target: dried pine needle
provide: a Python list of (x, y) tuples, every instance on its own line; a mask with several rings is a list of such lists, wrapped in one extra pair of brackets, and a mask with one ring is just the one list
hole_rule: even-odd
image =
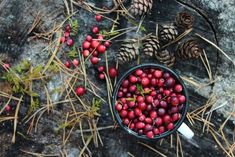
[(157, 150), (150, 146), (144, 143), (140, 142), (137, 142), (140, 144), (148, 148), (153, 151), (159, 155), (163, 157), (167, 157), (167, 156)]

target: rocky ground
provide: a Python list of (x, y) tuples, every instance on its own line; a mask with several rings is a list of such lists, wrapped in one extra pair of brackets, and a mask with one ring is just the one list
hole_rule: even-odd
[[(26, 0), (21, 2), (17, 0), (8, 1), (6, 0), (0, 0), (0, 50), (4, 51), (10, 44), (14, 49), (8, 52), (9, 59), (12, 64), (16, 65), (22, 60), (28, 59), (35, 66), (39, 64), (46, 65), (50, 56), (48, 53), (48, 40), (39, 37), (34, 39), (34, 34), (30, 34), (25, 38), (25, 30), (29, 30), (37, 15), (41, 15), (41, 23), (34, 30), (35, 33), (41, 33), (50, 31), (54, 26), (59, 24), (64, 21), (67, 10), (64, 1), (40, 0), (36, 1)], [(157, 0), (154, 5), (151, 15), (147, 16), (143, 24), (146, 28), (148, 32), (154, 33), (156, 24), (169, 23), (174, 22), (175, 15), (181, 11), (188, 11), (194, 15), (196, 23), (194, 27), (194, 33), (198, 33), (215, 43), (218, 42), (219, 47), (225, 51), (232, 59), (235, 63), (235, 55), (234, 51), (235, 47), (235, 27), (234, 12), (235, 2), (232, 0), (188, 0), (184, 1), (178, 0), (169, 0), (163, 1)], [(17, 140), (15, 144), (11, 144), (12, 132), (12, 123), (6, 123), (0, 125), (0, 141), (2, 144), (0, 148), (0, 156), (4, 157), (27, 156), (39, 156), (42, 154), (52, 156), (61, 156), (66, 153), (68, 157), (75, 157), (79, 155), (82, 147), (81, 137), (79, 133), (79, 128), (75, 128), (70, 139), (65, 146), (62, 142), (63, 133), (57, 131), (58, 125), (64, 121), (67, 109), (65, 104), (62, 109), (57, 109), (52, 113), (43, 115), (38, 124), (36, 132), (27, 133), (28, 125), (21, 124), (18, 128)], [(188, 83), (187, 86), (190, 92), (191, 105), (190, 112), (202, 106), (206, 102), (213, 92), (216, 94), (216, 102), (213, 108), (217, 110), (214, 112), (211, 120), (217, 130), (228, 117), (230, 119), (225, 126), (224, 132), (229, 142), (234, 143), (234, 113), (234, 93), (235, 82), (234, 71), (234, 64), (223, 55), (210, 45), (202, 42), (209, 59), (213, 73), (213, 77), (218, 80), (214, 84), (195, 91), (195, 87)], [(126, 157), (132, 154), (136, 157), (147, 156), (155, 156), (160, 155), (139, 144), (138, 142), (144, 142), (155, 148), (167, 156), (177, 156), (176, 133), (171, 147), (170, 137), (162, 142), (158, 141), (153, 142), (143, 141), (137, 139), (129, 135), (119, 128), (116, 129), (108, 129), (100, 132), (104, 145), (97, 148), (91, 144), (89, 147), (94, 157)], [(191, 126), (195, 133), (195, 138), (190, 142), (181, 137), (181, 141), (183, 148), (184, 156), (217, 157), (225, 156), (223, 151), (210, 133), (202, 133), (202, 123), (196, 122), (195, 126)], [(205, 69), (200, 60), (182, 62), (179, 60), (174, 67), (177, 72), (183, 76), (189, 77), (203, 84), (209, 83), (208, 77)], [(79, 21), (79, 36), (76, 42), (80, 44), (90, 29), (84, 29), (96, 24), (93, 14), (74, 6), (74, 10), (80, 11), (73, 17)], [(59, 75), (55, 75), (47, 84), (48, 89), (52, 97), (52, 101), (56, 102), (61, 98), (60, 94), (51, 92), (63, 84), (63, 80)], [(98, 126), (109, 126), (113, 124), (109, 110), (108, 105), (104, 103)], [(101, 96), (105, 98), (107, 96), (105, 84), (95, 79), (96, 73), (93, 66), (89, 65), (89, 78), (102, 89)], [(121, 42), (115, 42), (109, 52), (108, 58), (111, 65), (115, 65), (115, 54)], [(109, 0), (104, 0), (98, 1), (90, 0), (90, 2), (97, 6), (101, 6), (112, 7), (113, 3)], [(131, 32), (119, 39), (135, 37), (144, 35), (142, 33), (138, 34)], [(108, 19), (100, 24), (102, 28), (109, 28), (112, 23)], [(133, 63), (127, 66), (120, 66), (121, 74), (137, 63)], [(128, 27), (131, 24), (122, 19), (120, 21), (120, 28)], [(141, 56), (141, 62), (156, 62), (154, 59)], [(45, 93), (41, 92), (39, 97), (46, 102)], [(63, 60), (63, 50), (57, 54)], [(24, 153), (23, 151), (33, 152), (38, 154), (34, 154)], [(193, 33), (189, 37), (195, 37)], [(36, 90), (41, 90), (36, 86)], [(186, 124), (191, 124), (187, 120)]]

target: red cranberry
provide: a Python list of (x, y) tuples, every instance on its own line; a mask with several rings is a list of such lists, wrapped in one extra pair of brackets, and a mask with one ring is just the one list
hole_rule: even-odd
[(159, 135), (160, 133), (158, 128), (154, 128), (153, 131), (154, 135)]
[(74, 59), (73, 62), (72, 62), (75, 67), (78, 67), (79, 63), (78, 59)]
[(144, 102), (144, 97), (142, 96), (137, 96), (137, 102), (139, 103)]
[(97, 48), (100, 44), (97, 40), (92, 40), (91, 43), (91, 47), (93, 48)]
[(84, 87), (80, 86), (78, 87), (77, 87), (75, 91), (78, 96), (83, 96), (85, 94), (86, 90)]
[(99, 32), (99, 28), (96, 26), (95, 25), (92, 29), (92, 31), (94, 34), (98, 34)]
[(171, 97), (171, 103), (173, 106), (177, 106), (179, 104), (179, 100), (176, 96), (172, 96), (174, 97)]
[(146, 116), (144, 115), (140, 115), (142, 116), (139, 116), (138, 120), (142, 122), (145, 120)]
[(170, 77), (171, 76), (170, 73), (166, 72), (163, 74), (163, 78), (166, 79)]
[(151, 85), (153, 86), (157, 86), (158, 82), (159, 81), (155, 78), (152, 78), (151, 81)]
[(69, 47), (73, 46), (74, 42), (74, 40), (70, 38), (68, 39), (67, 40), (67, 44)]
[(146, 132), (153, 130), (153, 126), (150, 124), (146, 124), (144, 130)]
[(122, 109), (122, 105), (118, 103), (115, 105), (115, 109), (118, 111), (121, 111)]
[(151, 111), (150, 114), (150, 118), (155, 119), (157, 118), (157, 112), (155, 111)]
[(99, 34), (97, 38), (100, 42), (101, 41), (104, 39), (104, 36)]
[(154, 75), (156, 78), (161, 78), (163, 74), (164, 73), (160, 70), (155, 70)]
[(163, 94), (158, 94), (157, 97), (158, 100), (161, 100), (163, 98), (162, 95)]
[(144, 87), (149, 85), (150, 83), (150, 82), (149, 78), (145, 77), (143, 79), (142, 77), (141, 83)]
[(178, 96), (180, 97), (178, 98), (180, 103), (182, 104), (185, 103), (186, 99), (187, 98), (183, 95), (180, 95), (182, 96)]
[(127, 93), (128, 91), (128, 89), (127, 88), (123, 88), (122, 92), (123, 90), (123, 93)]
[(151, 118), (147, 117), (147, 119), (146, 117), (144, 121), (146, 122), (144, 123), (151, 124), (153, 122)]
[(150, 131), (146, 133), (146, 137), (150, 139), (153, 139), (154, 137), (154, 135), (153, 131)]
[(129, 91), (133, 93), (133, 91), (134, 93), (137, 89), (136, 85), (132, 85), (129, 87)]
[(134, 101), (130, 101), (128, 104), (128, 105), (130, 108), (135, 107), (135, 102)]
[(158, 85), (159, 87), (163, 87), (164, 85), (165, 80), (162, 78), (160, 80), (159, 78)]
[(163, 92), (165, 96), (169, 96), (171, 93), (171, 91), (169, 90), (164, 90)]
[(123, 110), (127, 110), (129, 108), (127, 104), (125, 104), (127, 103), (123, 104)]
[(157, 129), (159, 129), (159, 133), (161, 134), (165, 132), (165, 127), (163, 126), (161, 126)]
[(167, 124), (171, 122), (172, 121), (170, 116), (169, 115), (165, 115), (163, 118), (164, 123)]
[(98, 13), (95, 17), (96, 21), (99, 22), (102, 20), (102, 16), (99, 14)]
[(149, 95), (147, 96), (146, 97), (146, 102), (149, 103), (153, 103), (153, 97)]
[(141, 76), (143, 74), (143, 70), (139, 69), (137, 69), (135, 73), (137, 76)]
[(11, 106), (10, 105), (6, 105), (5, 107), (5, 111), (8, 112), (12, 111), (11, 110)]
[(178, 84), (177, 84), (174, 89), (176, 93), (177, 92), (179, 92), (177, 93), (182, 92), (183, 88), (182, 85)]
[(112, 67), (110, 68), (109, 69), (109, 75), (112, 79), (113, 78), (117, 77), (118, 73), (117, 69)]
[(123, 104), (125, 104), (127, 102), (126, 99), (127, 98), (122, 98), (120, 99)]
[(129, 77), (129, 81), (134, 84), (138, 81), (137, 77), (136, 77), (132, 75)]
[(174, 128), (174, 124), (173, 123), (169, 123), (167, 126), (167, 130), (173, 130)]
[(170, 78), (167, 78), (165, 83), (166, 87), (167, 87), (170, 88), (168, 87), (173, 87), (175, 83), (175, 79), (172, 78), (172, 77), (168, 77)]
[(145, 124), (142, 122), (137, 122), (135, 125), (135, 126), (137, 129), (141, 129), (145, 128)]
[(119, 91), (117, 95), (119, 98), (123, 97), (123, 95), (124, 95), (122, 91)]
[(105, 68), (104, 66), (99, 66), (98, 69), (99, 72), (104, 72)]
[(61, 37), (60, 39), (60, 43), (64, 43), (66, 40), (66, 38), (65, 37)]
[(160, 103), (158, 99), (155, 99), (153, 102), (153, 107), (155, 107), (159, 106)]
[(172, 116), (172, 121), (174, 122), (179, 120), (180, 118), (180, 114), (176, 113), (175, 112)]
[(146, 76), (150, 79), (152, 79), (152, 74), (149, 74)]
[(151, 111), (153, 108), (151, 104), (149, 104), (148, 106), (147, 104), (146, 111)]
[(90, 42), (86, 41), (85, 40), (82, 44), (83, 49), (89, 49), (91, 44)]
[(132, 94), (131, 93), (128, 93), (127, 92), (126, 97), (131, 98), (132, 96)]
[(68, 61), (66, 61), (64, 65), (68, 68), (72, 67), (71, 66), (70, 62)]
[(124, 118), (123, 121), (124, 126), (125, 125), (129, 125), (130, 121), (128, 118)]
[(158, 115), (160, 116), (164, 116), (166, 114), (166, 110), (163, 108), (159, 108), (158, 111)]
[(141, 135), (143, 135), (144, 131), (141, 129), (142, 130), (138, 130), (138, 134)]
[(89, 50), (83, 50), (82, 54), (83, 54), (84, 57), (88, 57), (90, 54)]
[(64, 37), (68, 38), (70, 35), (70, 33), (69, 32), (65, 32), (64, 35)]
[(142, 111), (138, 108), (135, 108), (134, 111), (136, 116), (138, 116), (138, 117), (142, 115)]
[(163, 123), (163, 122), (162, 118), (158, 117), (157, 117), (155, 121), (155, 125), (157, 126), (161, 126)]
[(174, 106), (172, 108), (171, 106), (170, 112), (171, 114), (176, 113), (180, 112), (179, 111), (178, 107)]
[(147, 106), (145, 102), (141, 102), (143, 103), (138, 103), (138, 108), (141, 110), (145, 110)]
[(129, 111), (128, 114), (128, 118), (130, 119), (134, 119), (135, 118), (135, 114), (134, 111)]
[(92, 40), (92, 36), (88, 35), (86, 37), (86, 41), (91, 42)]
[(96, 57), (100, 56), (99, 55), (98, 51), (92, 51), (92, 56)]
[(68, 32), (70, 32), (71, 28), (71, 26), (70, 25), (66, 25), (65, 27), (65, 31)]
[(105, 41), (104, 44), (104, 46), (109, 47), (111, 45), (110, 42), (111, 41)]
[(99, 77), (100, 80), (105, 80), (105, 76), (104, 73), (100, 73), (98, 77)]
[(123, 118), (127, 117), (128, 113), (128, 111), (127, 110), (123, 110), (120, 112), (120, 116)]
[(122, 86), (123, 87), (127, 88), (129, 85), (129, 80), (125, 79), (124, 81), (123, 79)]
[(97, 51), (100, 53), (105, 53), (106, 49), (107, 48), (103, 45), (99, 45), (97, 48)]
[(164, 92), (164, 88), (162, 87), (160, 87), (159, 90), (160, 93), (163, 93)]
[(95, 57), (91, 57), (90, 60), (93, 65), (98, 64), (100, 59), (101, 58)]
[(153, 91), (151, 91), (150, 95), (154, 97), (158, 94), (157, 93), (154, 89)]
[(167, 102), (165, 101), (160, 101), (160, 106), (163, 108), (167, 108), (168, 106)]
[(132, 131), (135, 127), (135, 124), (133, 123), (132, 122), (129, 126), (129, 127)]

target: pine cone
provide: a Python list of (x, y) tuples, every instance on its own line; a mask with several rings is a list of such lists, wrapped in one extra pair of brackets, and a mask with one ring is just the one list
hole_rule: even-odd
[(182, 13), (178, 13), (178, 15), (176, 17), (176, 24), (178, 27), (182, 27), (183, 28), (188, 29), (192, 27), (194, 22), (194, 18), (191, 14), (184, 12), (180, 12)]
[(176, 28), (174, 27), (176, 26), (172, 26), (164, 25), (166, 26), (162, 26), (162, 28), (159, 33), (160, 37), (161, 38), (159, 38), (161, 42), (166, 43), (168, 43), (172, 41), (178, 36), (178, 32)]
[(152, 35), (146, 39), (145, 40), (143, 45), (144, 49), (143, 50), (145, 54), (152, 57), (153, 56), (157, 54), (159, 52), (157, 52), (160, 48), (160, 44), (158, 38), (157, 40), (157, 36), (154, 36)]
[(198, 58), (202, 52), (202, 48), (200, 48), (196, 40), (190, 40), (178, 46), (178, 56), (181, 58), (185, 59), (194, 58)]
[(117, 56), (119, 63), (124, 64), (122, 63), (128, 62), (136, 58), (139, 54), (139, 45), (137, 41), (135, 40), (131, 42), (127, 42), (123, 43), (119, 49), (118, 54), (117, 52)]
[(158, 53), (157, 53), (156, 57), (159, 62), (164, 64), (164, 65), (168, 67), (172, 67), (175, 63), (175, 57), (174, 53), (170, 53), (168, 50), (164, 50), (162, 51)]
[(130, 8), (130, 12), (134, 15), (142, 15), (148, 13), (152, 8), (153, 4), (153, 0), (132, 0), (132, 3)]

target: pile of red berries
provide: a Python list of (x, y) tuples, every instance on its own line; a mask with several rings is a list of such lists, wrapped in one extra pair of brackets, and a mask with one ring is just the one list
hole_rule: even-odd
[(153, 138), (170, 130), (174, 129), (176, 123), (181, 118), (181, 114), (186, 101), (186, 97), (183, 93), (183, 86), (176, 80), (172, 74), (163, 71), (159, 69), (152, 69), (149, 68), (145, 69), (137, 69), (126, 78), (122, 82), (117, 94), (117, 99), (115, 107), (119, 114), (122, 120), (123, 125), (127, 126), (127, 127), (140, 135), (144, 135), (148, 138)]
[(70, 25), (66, 25), (64, 34), (63, 35), (60, 39), (61, 44), (62, 43), (66, 43), (68, 45), (66, 46), (72, 47), (74, 44), (74, 40), (70, 37), (71, 27)]
[[(108, 76), (109, 74), (110, 78), (114, 78), (118, 76), (118, 70), (116, 68), (112, 67), (111, 66), (108, 70)], [(98, 76), (100, 80), (105, 80), (105, 67), (103, 66), (99, 66), (98, 68), (98, 72), (99, 72)]]

